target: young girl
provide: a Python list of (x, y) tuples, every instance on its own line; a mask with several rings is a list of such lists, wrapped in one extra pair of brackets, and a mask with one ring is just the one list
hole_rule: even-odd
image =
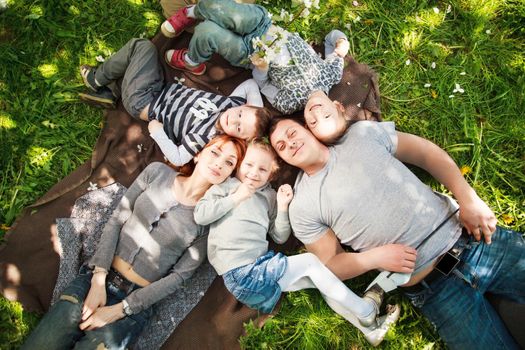
[(359, 109), (351, 118), (343, 105), (337, 100), (332, 101), (323, 91), (317, 90), (312, 93), (308, 98), (304, 112), (304, 117), (306, 125), (315, 137), (322, 142), (326, 144), (333, 144), (347, 131), (352, 122), (363, 120), (372, 120), (378, 117), (373, 117), (371, 112), (363, 108)]
[(270, 313), (278, 301), (282, 291), (294, 291), (307, 288), (318, 288), (330, 307), (362, 331), (369, 342), (374, 346), (381, 342), (390, 326), (399, 316), (399, 307), (393, 308), (388, 315), (380, 318), (375, 322), (380, 307), (371, 298), (360, 298), (351, 291), (310, 252), (289, 257), (268, 250), (267, 232), (278, 243), (285, 243), (291, 232), (288, 216), (288, 206), (293, 196), (292, 188), (288, 185), (281, 186), (277, 193), (271, 188), (269, 181), (278, 167), (275, 153), (269, 144), (261, 140), (254, 140), (249, 145), (245, 156), (236, 175), (223, 183), (210, 188), (197, 204), (194, 213), (195, 221), (202, 225), (210, 224), (210, 232), (208, 242), (208, 259), (218, 274), (223, 276), (226, 288), (241, 302), (264, 313)]
[[(183, 8), (161, 25), (162, 34), (172, 38), (181, 33), (185, 28), (194, 24), (197, 19), (205, 20), (196, 27), (188, 49), (168, 50), (165, 55), (165, 59), (171, 67), (191, 72), (195, 74), (203, 74), (206, 68), (204, 64), (214, 53), (218, 53), (233, 65), (247, 68), (250, 56), (254, 65), (253, 76), (263, 93), (274, 107), (286, 115), (303, 108), (310, 92), (320, 90), (327, 92), (332, 86), (340, 81), (344, 66), (343, 57), (348, 53), (349, 45), (346, 37), (342, 32), (334, 30), (325, 37), (325, 60), (322, 60), (308, 44), (296, 34), (289, 33), (278, 27), (272, 25), (267, 11), (262, 6), (249, 4), (239, 4), (231, 0), (201, 0), (198, 4)], [(280, 46), (280, 52), (270, 61), (254, 53), (253, 40), (261, 39), (265, 42), (280, 41), (274, 45)]]
[(235, 89), (231, 95), (227, 97), (213, 93), (188, 88), (179, 82), (165, 83), (155, 46), (147, 39), (132, 39), (115, 54), (98, 67), (81, 66), (81, 72), (85, 85), (92, 90), (79, 96), (88, 102), (107, 106), (114, 103), (112, 94), (106, 86), (122, 77), (122, 99), (124, 107), (132, 116), (149, 122), (148, 128), (152, 137), (159, 146), (164, 155), (173, 165), (180, 166), (186, 164), (203, 148), (210, 139), (218, 133), (224, 133), (237, 138), (247, 139), (261, 135), (265, 130), (271, 117), (270, 113), (262, 107), (263, 103), (256, 83), (252, 80), (246, 81)]
[(193, 216), (194, 206), (210, 186), (221, 183), (232, 174), (245, 152), (245, 142), (223, 134), (212, 140), (195, 158), (195, 168), (191, 174), (178, 173), (164, 163), (152, 163), (140, 174), (127, 191), (105, 226), (95, 254), (88, 265), (81, 268), (79, 275), (64, 291), (58, 302), (54, 304), (24, 344), (23, 349), (48, 349), (81, 347), (94, 348), (126, 348), (133, 343), (152, 313), (151, 306), (177, 289), (185, 280), (189, 278), (206, 257), (207, 230), (195, 223)]

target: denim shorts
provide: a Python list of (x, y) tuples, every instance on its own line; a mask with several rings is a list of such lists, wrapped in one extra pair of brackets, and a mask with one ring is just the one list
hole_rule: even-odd
[(269, 251), (254, 262), (231, 270), (225, 273), (223, 277), (226, 288), (230, 291), (237, 300), (249, 307), (257, 310), (263, 313), (271, 313), (280, 298), (281, 293), (281, 289), (278, 282), (286, 270), (287, 264), (287, 257), (280, 253), (276, 253)]

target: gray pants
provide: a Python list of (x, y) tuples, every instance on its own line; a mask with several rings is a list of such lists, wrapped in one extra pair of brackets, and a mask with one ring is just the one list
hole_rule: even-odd
[(135, 39), (129, 41), (116, 53), (109, 58), (96, 69), (95, 76), (98, 83), (105, 86), (121, 78), (122, 78), (121, 94), (124, 107), (129, 114), (138, 119), (141, 112), (162, 90), (164, 86), (164, 79), (162, 70), (159, 62), (157, 49), (152, 42), (146, 39)]

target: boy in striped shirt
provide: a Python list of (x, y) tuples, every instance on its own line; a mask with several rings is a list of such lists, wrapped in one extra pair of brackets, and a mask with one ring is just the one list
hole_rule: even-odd
[(167, 159), (176, 166), (182, 166), (191, 160), (207, 143), (216, 133), (223, 133), (246, 140), (263, 135), (271, 118), (270, 112), (264, 108), (260, 93), (255, 81), (247, 80), (237, 87), (229, 97), (187, 87), (179, 82), (171, 83), (165, 82), (155, 46), (148, 39), (132, 39), (115, 54), (98, 67), (81, 66), (81, 74), (85, 84), (91, 91), (80, 94), (80, 98), (89, 103), (105, 107), (114, 107), (115, 101), (112, 91), (106, 86), (122, 77), (121, 97), (124, 107), (132, 117), (149, 122), (148, 128), (152, 137), (156, 142)]

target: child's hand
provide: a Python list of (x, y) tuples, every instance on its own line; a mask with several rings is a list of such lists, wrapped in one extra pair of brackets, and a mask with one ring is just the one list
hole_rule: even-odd
[(232, 199), (234, 200), (235, 204), (236, 205), (237, 205), (248, 198), (252, 196), (256, 189), (254, 186), (243, 183), (242, 182), (236, 191), (236, 192), (232, 194)]
[(345, 57), (347, 54), (349, 50), (349, 44), (348, 40), (344, 38), (341, 38), (336, 41), (335, 49), (334, 51), (338, 56), (343, 57)]
[(287, 211), (288, 209), (289, 204), (291, 201), (293, 197), (293, 190), (291, 186), (287, 184), (280, 186), (277, 192), (277, 197), (278, 211)]
[(155, 119), (153, 120), (151, 120), (148, 124), (148, 129), (150, 133), (151, 134), (158, 129), (163, 128), (163, 124), (157, 120)]
[(262, 57), (257, 53), (255, 53), (250, 56), (250, 59), (253, 65), (257, 68), (262, 71), (264, 71), (268, 70), (269, 66), (269, 65), (266, 59)]

